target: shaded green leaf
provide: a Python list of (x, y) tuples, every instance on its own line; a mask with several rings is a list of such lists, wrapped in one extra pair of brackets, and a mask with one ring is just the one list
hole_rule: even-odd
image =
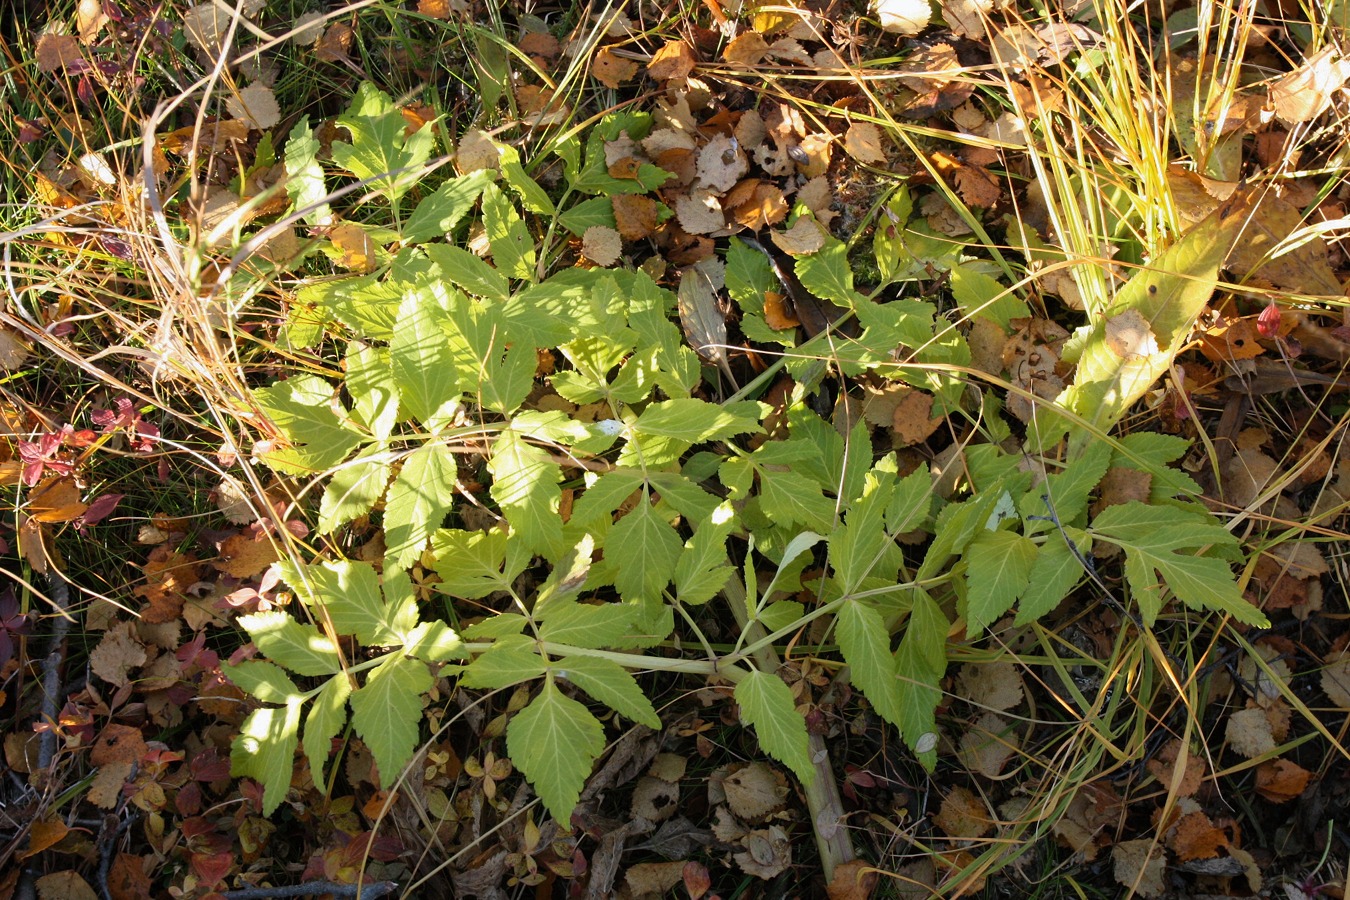
[(563, 695), (549, 679), (540, 694), (513, 718), (507, 727), (507, 748), (510, 758), (532, 783), (547, 809), (558, 822), (568, 823), (596, 757), (603, 751), (605, 742), (602, 724), (580, 703)]
[(403, 767), (411, 758), (418, 739), (424, 703), (423, 693), (431, 687), (432, 678), (425, 663), (396, 652), (388, 655), (382, 663), (370, 672), (365, 685), (353, 692), (349, 698), (353, 726), (374, 755), (384, 784), (392, 785)]
[(620, 665), (607, 659), (583, 656), (569, 656), (557, 663), (556, 675), (571, 681), (596, 700), (631, 720), (655, 729), (661, 729), (661, 720), (634, 677)]
[(811, 761), (805, 720), (796, 710), (792, 692), (784, 682), (774, 675), (754, 670), (735, 685), (734, 696), (739, 706), (742, 721), (753, 727), (761, 747), (768, 754), (788, 766), (803, 784), (812, 784), (816, 774)]

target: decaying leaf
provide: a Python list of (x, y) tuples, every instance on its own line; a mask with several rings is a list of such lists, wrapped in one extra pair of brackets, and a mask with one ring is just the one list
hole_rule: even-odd
[(1021, 676), (1017, 666), (1008, 661), (997, 661), (992, 663), (967, 664), (962, 667), (959, 675), (960, 695), (976, 706), (995, 711), (1005, 711), (1017, 706), (1025, 695)]
[(748, 822), (758, 822), (770, 814), (783, 808), (787, 799), (789, 787), (786, 779), (781, 772), (762, 762), (751, 762), (728, 774), (721, 782), (728, 806), (742, 820)]
[(599, 267), (611, 267), (618, 259), (622, 250), (622, 241), (618, 231), (603, 225), (596, 225), (587, 229), (583, 236), (582, 245), (582, 255)]
[(235, 95), (226, 99), (226, 109), (233, 118), (246, 122), (252, 130), (269, 130), (280, 121), (281, 115), (279, 106), (271, 88), (261, 83), (254, 83), (242, 89)]
[(1166, 863), (1163, 848), (1155, 841), (1147, 839), (1118, 842), (1112, 849), (1113, 873), (1116, 881), (1144, 897), (1154, 897), (1162, 895), (1165, 887), (1163, 879)]
[(688, 76), (695, 69), (696, 63), (692, 48), (684, 41), (669, 41), (654, 54), (648, 64), (647, 73), (654, 81), (663, 82)]
[(959, 751), (963, 764), (972, 771), (992, 779), (1000, 776), (1006, 763), (1018, 749), (1019, 739), (1008, 720), (993, 712), (986, 712), (978, 718), (961, 738)]
[(1229, 718), (1226, 728), (1226, 738), (1234, 751), (1249, 759), (1273, 752), (1277, 748), (1271, 724), (1265, 712), (1258, 708), (1248, 708), (1234, 713)]
[(1320, 682), (1322, 689), (1332, 703), (1340, 710), (1350, 710), (1350, 652), (1342, 651), (1337, 657), (1327, 662), (1320, 675)]
[(844, 138), (844, 149), (856, 160), (864, 164), (881, 164), (887, 160), (882, 148), (880, 128), (870, 122), (856, 122), (851, 124)]
[(1350, 77), (1350, 62), (1338, 47), (1330, 45), (1295, 69), (1270, 85), (1270, 101), (1277, 119), (1287, 126), (1312, 120), (1330, 107), (1333, 97)]
[(952, 789), (944, 798), (939, 811), (934, 818), (934, 823), (950, 836), (955, 838), (968, 839), (978, 838), (990, 832), (994, 827), (989, 809), (981, 798), (967, 788), (958, 786)]
[(36, 55), (39, 71), (49, 73), (83, 65), (82, 51), (76, 38), (71, 35), (46, 33), (39, 36), (36, 47)]
[(1182, 816), (1168, 834), (1168, 845), (1180, 861), (1215, 858), (1229, 843), (1227, 835), (1213, 824), (1208, 815), (1201, 811), (1195, 811)]
[(147, 659), (146, 649), (141, 642), (132, 632), (131, 623), (123, 622), (110, 629), (90, 654), (90, 667), (95, 674), (108, 683), (122, 688), (129, 684), (129, 672), (145, 663)]
[(1256, 782), (1256, 790), (1264, 798), (1275, 803), (1283, 803), (1297, 798), (1302, 795), (1312, 778), (1312, 773), (1291, 761), (1282, 759), (1264, 761), (1257, 769)]
[(726, 318), (717, 297), (725, 282), (725, 268), (719, 260), (709, 258), (682, 270), (677, 296), (680, 321), (689, 344), (699, 355), (722, 366), (727, 365), (727, 341)]

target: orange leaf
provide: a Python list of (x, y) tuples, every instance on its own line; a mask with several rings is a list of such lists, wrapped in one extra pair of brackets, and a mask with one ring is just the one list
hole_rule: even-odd
[(1265, 348), (1258, 343), (1259, 332), (1255, 323), (1249, 319), (1236, 319), (1206, 330), (1201, 337), (1199, 347), (1203, 355), (1212, 362), (1219, 362), (1253, 358), (1265, 352)]
[(1183, 816), (1178, 822), (1172, 834), (1169, 844), (1181, 861), (1215, 858), (1220, 849), (1227, 846), (1228, 840), (1224, 832), (1214, 826), (1205, 813), (1197, 811)]
[(44, 819), (33, 823), (30, 830), (30, 841), (28, 849), (19, 854), (19, 859), (26, 859), (36, 855), (53, 846), (62, 840), (70, 830), (60, 819)]
[(648, 75), (656, 81), (661, 82), (688, 76), (695, 68), (696, 62), (691, 47), (682, 41), (669, 41), (653, 55), (647, 67)]
[(764, 313), (765, 321), (772, 330), (781, 331), (792, 329), (800, 325), (800, 321), (788, 308), (784, 295), (770, 291), (764, 294)]
[(593, 62), (592, 75), (603, 85), (612, 89), (616, 89), (636, 75), (639, 67), (637, 62), (620, 57), (608, 48), (601, 48), (596, 55)]
[(1311, 773), (1291, 761), (1283, 759), (1267, 760), (1258, 767), (1256, 778), (1256, 790), (1263, 797), (1271, 802), (1282, 803), (1296, 798), (1302, 794), (1310, 781)]
[(61, 523), (71, 521), (83, 514), (88, 507), (80, 500), (80, 490), (70, 476), (51, 476), (39, 483), (30, 493), (28, 501), (28, 512), (31, 517), (41, 522), (50, 523)]

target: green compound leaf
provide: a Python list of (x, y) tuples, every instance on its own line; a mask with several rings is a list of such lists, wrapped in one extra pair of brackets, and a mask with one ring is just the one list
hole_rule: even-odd
[(942, 698), (940, 684), (947, 667), (946, 644), (950, 624), (938, 606), (926, 592), (915, 590), (913, 597), (913, 607), (905, 632), (895, 656), (895, 665), (902, 715), (899, 725), (903, 737), (923, 766), (931, 772), (936, 766), (936, 709)]
[(626, 600), (658, 600), (662, 591), (672, 578), (681, 553), (683, 544), (674, 528), (662, 518), (645, 495), (636, 507), (614, 525), (606, 544), (606, 557), (615, 565), (614, 586)]
[(523, 436), (513, 430), (505, 430), (495, 443), (488, 467), (494, 478), (490, 493), (525, 547), (532, 553), (539, 553), (553, 560), (560, 558), (567, 550), (563, 537), (559, 509), (561, 498), (561, 466), (551, 461), (543, 451), (525, 442)]
[(977, 638), (987, 626), (1011, 609), (1028, 584), (1038, 548), (1031, 540), (1015, 532), (981, 530), (970, 543), (964, 555), (967, 565), (967, 631), (972, 639)]
[[(494, 646), (474, 659), (464, 669), (460, 676), (460, 683), (467, 687), (490, 689), (500, 689), (539, 677), (545, 673), (546, 667), (540, 656), (529, 649), (531, 643), (526, 637), (499, 637)], [(471, 634), (475, 639), (479, 635)]]
[(570, 680), (597, 701), (631, 720), (659, 730), (662, 722), (652, 705), (632, 675), (617, 663), (602, 658), (578, 656), (569, 656), (557, 664), (555, 675)]
[(336, 405), (334, 389), (329, 383), (315, 376), (298, 376), (255, 391), (254, 398), (261, 409), (286, 438), (290, 446), (262, 454), (261, 458), (274, 469), (291, 474), (312, 475), (335, 466), (343, 460), (365, 440), (364, 436), (343, 422), (334, 411)]
[(446, 623), (439, 621), (419, 623), (408, 635), (404, 648), (405, 653), (427, 662), (436, 663), (465, 658), (468, 654), (459, 636)]
[(568, 823), (595, 758), (603, 751), (605, 742), (602, 724), (580, 703), (567, 697), (549, 680), (539, 695), (513, 718), (507, 728), (507, 748), (510, 758), (532, 783), (546, 807), (559, 823)]
[(867, 474), (863, 496), (848, 512), (843, 526), (830, 535), (830, 558), (836, 579), (845, 594), (855, 591), (877, 563), (890, 540), (883, 526), (884, 513), (894, 493), (895, 479), (893, 474), (875, 468)]
[(323, 768), (330, 755), (332, 738), (343, 728), (347, 721), (346, 703), (352, 692), (351, 681), (347, 675), (339, 674), (330, 679), (317, 694), (305, 719), (303, 743), (303, 749), (309, 762), (311, 775), (316, 785), (324, 785)]
[[(529, 562), (529, 555), (522, 552), (511, 552), (513, 539), (500, 529), (488, 531), (466, 531), (454, 529), (440, 529), (431, 542), (437, 563), (437, 571), (442, 580), (439, 589), (455, 597), (466, 599), (478, 599), (499, 590), (507, 590)], [(513, 543), (518, 546), (521, 541), (517, 538)]]
[(1030, 311), (1025, 301), (993, 278), (970, 267), (961, 266), (952, 270), (951, 283), (953, 296), (966, 317), (982, 317), (994, 322), (1008, 332), (1012, 330), (1011, 319), (1030, 316)]
[(332, 154), (334, 162), (362, 180), (371, 179), (371, 188), (395, 201), (415, 184), (421, 175), (420, 166), (428, 159), (433, 148), (433, 132), (429, 123), (405, 139), (406, 121), (389, 96), (367, 81), (361, 85), (352, 104), (346, 113), (337, 118), (336, 123), (352, 135), (352, 143), (333, 141)]
[(697, 399), (685, 398), (650, 404), (638, 418), (632, 427), (634, 432), (646, 435), (673, 438), (691, 443), (728, 438), (738, 434), (762, 431), (751, 406), (733, 410)]
[(1158, 576), (1185, 605), (1195, 610), (1211, 610), (1229, 614), (1239, 621), (1257, 627), (1269, 627), (1267, 618), (1244, 599), (1233, 577), (1229, 563), (1221, 559), (1197, 555), (1199, 550), (1208, 545), (1233, 545), (1238, 540), (1208, 514), (1191, 512), (1170, 506), (1152, 506), (1133, 501), (1110, 507), (1097, 516), (1092, 525), (1092, 535), (1122, 547), (1126, 554), (1126, 577), (1145, 624), (1152, 627), (1163, 606), (1162, 586)]
[[(447, 314), (427, 293), (411, 290), (405, 297), (398, 311), (399, 327), (394, 330), (389, 349), (393, 378), (405, 410), (430, 430), (451, 416), (461, 400), (462, 389), (460, 373), (445, 328)], [(457, 299), (467, 302), (460, 294)]]
[[(1028, 624), (1051, 612), (1085, 576), (1086, 570), (1063, 537), (1052, 533), (1039, 549), (1029, 577), (1029, 583), (1019, 602), (1015, 625), (1020, 626)], [(1078, 529), (1066, 527), (1065, 532), (1086, 559), (1091, 551), (1091, 543), (1086, 534)]]
[(336, 646), (313, 627), (302, 625), (284, 611), (270, 610), (240, 617), (237, 621), (245, 630), (263, 655), (299, 675), (312, 676), (324, 676), (336, 674), (341, 666)]
[(385, 660), (370, 673), (365, 685), (350, 695), (353, 726), (370, 749), (378, 765), (383, 783), (392, 785), (398, 774), (411, 757), (418, 738), (424, 702), (423, 693), (430, 688), (433, 680), (425, 663), (396, 652), (388, 655)]
[(433, 440), (424, 444), (405, 459), (402, 469), (389, 488), (385, 511), (386, 566), (405, 568), (418, 559), (432, 534), (439, 528), (454, 503), (457, 463), (449, 447), (439, 441)]
[(680, 603), (695, 605), (706, 603), (722, 591), (735, 570), (729, 563), (726, 541), (736, 526), (737, 519), (731, 503), (725, 502), (716, 508), (712, 514), (701, 523), (691, 538), (686, 542), (673, 576), (676, 598)]
[(284, 158), (286, 174), (285, 187), (296, 211), (310, 209), (302, 215), (303, 221), (314, 226), (331, 219), (331, 209), (326, 201), (327, 194), (322, 166), (316, 161), (321, 145), (313, 135), (307, 115), (293, 127), (287, 140)]
[(828, 238), (824, 247), (816, 253), (796, 259), (795, 274), (805, 288), (817, 297), (849, 307), (854, 306), (856, 295), (854, 288), (852, 269), (847, 258), (847, 245), (835, 238)]
[(339, 467), (334, 473), (326, 488), (320, 506), (319, 533), (330, 534), (340, 526), (370, 513), (385, 491), (391, 472), (387, 446), (375, 446), (367, 453)]
[(330, 618), (337, 634), (354, 634), (364, 646), (401, 646), (406, 635), (417, 624), (418, 614), (406, 572), (386, 570), (385, 583), (389, 588), (390, 602), (386, 603), (381, 594), (380, 577), (370, 564), (341, 560), (306, 566), (302, 572), (290, 564), (281, 564), (283, 577), (313, 609), (322, 608)]
[(349, 345), (346, 361), (346, 386), (354, 401), (353, 408), (354, 417), (364, 424), (375, 438), (382, 441), (387, 440), (398, 421), (399, 405), (398, 390), (393, 380), (388, 348), (364, 346), (354, 341)]
[(262, 701), (270, 703), (284, 704), (300, 696), (301, 692), (294, 683), (280, 668), (267, 662), (252, 660), (235, 665), (225, 662), (221, 662), (221, 671), (229, 680), (242, 690)]
[(475, 255), (458, 247), (445, 244), (431, 244), (424, 248), (430, 258), (439, 267), (442, 276), (469, 295), (504, 301), (511, 296), (507, 279), (497, 270)]
[(482, 198), (482, 207), (485, 227), (494, 262), (498, 271), (507, 277), (529, 281), (535, 281), (536, 250), (532, 235), (508, 198), (495, 184), (485, 185)]
[(447, 235), (472, 208), (485, 186), (494, 180), (495, 174), (491, 169), (483, 169), (446, 181), (433, 193), (421, 201), (408, 219), (403, 229), (403, 240), (410, 243), (421, 243)]
[(288, 791), (295, 768), (295, 752), (297, 747), (301, 710), (301, 699), (296, 698), (282, 707), (266, 707), (255, 710), (245, 719), (239, 734), (231, 744), (231, 775), (253, 778), (263, 786), (262, 813), (269, 817), (278, 807)]
[(535, 618), (543, 623), (540, 629), (540, 636), (543, 640), (591, 649), (615, 646), (630, 630), (638, 611), (636, 606), (615, 603), (585, 604), (566, 599), (552, 601), (542, 608), (536, 607)]
[(861, 689), (878, 713), (888, 722), (900, 726), (904, 718), (899, 683), (896, 676), (896, 664), (890, 648), (890, 638), (881, 615), (878, 611), (858, 601), (844, 602), (837, 615), (836, 631), (842, 653), (851, 670), (851, 681)]
[(734, 695), (739, 706), (742, 721), (754, 728), (762, 750), (787, 765), (803, 784), (809, 785), (814, 782), (815, 772), (810, 759), (808, 735), (804, 718), (797, 712), (791, 691), (785, 683), (776, 676), (754, 670), (736, 685)]

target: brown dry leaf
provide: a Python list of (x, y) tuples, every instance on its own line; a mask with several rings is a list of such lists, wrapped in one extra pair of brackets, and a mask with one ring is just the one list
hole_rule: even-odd
[(818, 223), (809, 216), (799, 216), (785, 232), (770, 232), (770, 239), (781, 250), (794, 257), (815, 253), (824, 246), (826, 235)]
[(922, 391), (911, 389), (902, 395), (894, 410), (892, 418), (892, 445), (898, 447), (913, 446), (923, 442), (935, 432), (945, 419), (945, 415), (932, 416), (933, 396)]
[(625, 873), (625, 882), (632, 897), (663, 897), (682, 881), (685, 862), (680, 861), (656, 863), (639, 863), (629, 867)]
[(281, 119), (280, 109), (271, 88), (261, 83), (254, 83), (242, 89), (235, 95), (226, 99), (226, 109), (233, 118), (245, 122), (251, 129), (264, 131), (276, 125)]
[(801, 324), (795, 313), (790, 307), (785, 295), (772, 291), (767, 291), (764, 296), (763, 310), (765, 322), (773, 331), (786, 331), (797, 327)]
[(999, 777), (1008, 760), (1018, 750), (1019, 738), (1006, 719), (993, 712), (985, 712), (961, 738), (959, 750), (962, 761), (969, 769), (991, 779)]
[(97, 37), (110, 18), (104, 11), (102, 0), (80, 0), (77, 7), (76, 16), (76, 26), (80, 41), (85, 44), (91, 44)]
[(500, 154), (491, 136), (479, 129), (471, 129), (464, 132), (460, 138), (455, 158), (456, 168), (460, 174), (468, 174), (474, 171), (500, 168)]
[(762, 35), (754, 31), (745, 31), (728, 43), (723, 52), (723, 59), (727, 62), (740, 65), (753, 66), (759, 65), (769, 50), (769, 44)]
[(217, 570), (236, 578), (245, 579), (258, 575), (278, 559), (277, 549), (272, 541), (266, 539), (258, 540), (251, 534), (247, 532), (232, 535), (220, 543), (219, 556), (211, 563)]
[(698, 153), (697, 176), (703, 185), (722, 193), (731, 190), (740, 179), (748, 172), (749, 162), (736, 139), (725, 135), (717, 135)]
[(654, 81), (665, 82), (673, 79), (687, 77), (695, 68), (696, 62), (692, 48), (684, 41), (669, 41), (653, 55), (647, 66), (647, 73)]
[(984, 801), (966, 787), (956, 787), (945, 796), (938, 813), (934, 818), (934, 823), (951, 837), (963, 839), (974, 839), (989, 833), (993, 828), (990, 812)]
[(311, 46), (317, 43), (323, 36), (323, 28), (324, 14), (319, 11), (311, 11), (299, 16), (294, 23), (291, 41), (301, 46)]
[(1107, 347), (1114, 355), (1125, 360), (1156, 355), (1159, 351), (1159, 346), (1148, 322), (1137, 309), (1130, 308), (1106, 321), (1104, 338)]
[(348, 58), (348, 53), (354, 41), (355, 33), (351, 27), (341, 22), (334, 22), (325, 31), (315, 48), (315, 57), (321, 61), (342, 62)]
[(1253, 707), (1236, 712), (1229, 717), (1226, 728), (1226, 739), (1235, 751), (1246, 758), (1250, 759), (1275, 751), (1276, 745), (1271, 722), (1262, 709)]
[(736, 186), (725, 198), (724, 206), (738, 223), (753, 231), (779, 223), (787, 216), (790, 206), (778, 185), (759, 179), (747, 179)]
[(135, 766), (134, 762), (113, 762), (99, 768), (85, 798), (94, 805), (104, 809), (112, 809), (120, 799), (122, 788), (131, 774)]
[(70, 831), (69, 827), (58, 818), (44, 818), (32, 823), (29, 832), (29, 846), (17, 855), (19, 859), (27, 859), (43, 852), (61, 841)]
[(726, 221), (717, 192), (705, 188), (696, 190), (689, 195), (677, 198), (675, 202), (675, 214), (682, 229), (693, 235), (709, 234), (723, 230), (726, 226)]
[(981, 41), (986, 35), (987, 14), (994, 8), (994, 0), (944, 0), (941, 4), (944, 19), (954, 32), (960, 36)]
[(1224, 499), (1238, 508), (1247, 509), (1266, 490), (1266, 486), (1279, 474), (1279, 464), (1273, 459), (1256, 448), (1245, 448), (1240, 450), (1223, 465), (1221, 472)]
[(1286, 126), (1309, 121), (1328, 109), (1334, 96), (1350, 77), (1350, 61), (1333, 45), (1329, 45), (1298, 68), (1280, 78), (1270, 86), (1270, 103), (1276, 118)]
[(726, 344), (727, 340), (726, 317), (717, 300), (717, 293), (724, 286), (725, 272), (723, 264), (714, 258), (708, 258), (682, 270), (677, 295), (678, 307), (682, 328), (691, 347), (702, 357), (723, 366), (727, 364)]
[(221, 49), (221, 40), (228, 30), (231, 16), (224, 6), (218, 9), (214, 3), (208, 0), (187, 9), (183, 15), (184, 34), (190, 43), (208, 54), (217, 55)]
[(819, 176), (810, 180), (797, 191), (797, 200), (805, 205), (819, 222), (827, 227), (834, 217), (838, 215), (831, 207), (834, 201), (834, 192), (829, 180), (823, 176)]
[(1168, 845), (1176, 854), (1180, 861), (1216, 858), (1219, 854), (1219, 850), (1225, 848), (1229, 842), (1226, 834), (1215, 826), (1203, 811), (1195, 811), (1182, 816), (1170, 831)]
[(883, 164), (886, 160), (886, 156), (882, 148), (881, 133), (877, 126), (868, 122), (856, 122), (851, 124), (844, 138), (843, 145), (846, 152), (859, 162), (865, 164)]
[(1311, 780), (1312, 773), (1289, 760), (1277, 759), (1264, 762), (1258, 768), (1256, 778), (1256, 790), (1264, 798), (1275, 803), (1284, 803), (1301, 796)]
[(1166, 864), (1163, 848), (1153, 840), (1142, 839), (1117, 843), (1112, 849), (1112, 857), (1114, 865), (1114, 876), (1117, 882), (1133, 890), (1139, 895), (1145, 897), (1159, 897), (1164, 891), (1163, 876)]
[(216, 506), (229, 522), (236, 525), (246, 525), (258, 520), (255, 509), (243, 487), (236, 479), (230, 478), (221, 481), (213, 493)]
[(603, 225), (595, 225), (585, 231), (582, 241), (582, 255), (601, 268), (612, 266), (618, 260), (622, 250), (622, 240), (618, 231)]
[(659, 211), (657, 202), (649, 196), (632, 194), (622, 194), (611, 197), (613, 210), (619, 233), (624, 240), (633, 241), (644, 239), (652, 235), (657, 225)]
[(954, 174), (954, 181), (958, 195), (967, 206), (986, 208), (994, 206), (1001, 197), (1002, 191), (996, 178), (983, 167), (964, 165)]
[(76, 519), (88, 509), (87, 505), (81, 501), (79, 489), (72, 476), (48, 476), (30, 491), (26, 508), (28, 515), (39, 522), (48, 523), (64, 523)]
[(332, 228), (329, 233), (329, 239), (340, 252), (337, 264), (351, 271), (366, 273), (374, 271), (376, 249), (375, 244), (365, 229), (354, 223), (342, 223)]
[(602, 84), (612, 89), (617, 89), (637, 75), (639, 67), (638, 62), (620, 57), (607, 47), (603, 47), (597, 53), (593, 61), (592, 70), (593, 77)]
[(37, 879), (35, 884), (39, 900), (98, 900), (98, 896), (83, 877), (70, 869), (50, 874)]
[(792, 865), (792, 844), (785, 829), (775, 825), (768, 828), (749, 831), (738, 841), (745, 850), (734, 854), (733, 858), (740, 868), (748, 874), (767, 880), (775, 878)]
[(1320, 682), (1322, 689), (1332, 703), (1340, 710), (1350, 710), (1350, 652), (1342, 651), (1336, 659), (1328, 661), (1320, 674)]
[[(1164, 788), (1170, 791), (1173, 777), (1177, 766), (1180, 761), (1181, 741), (1173, 739), (1156, 756), (1146, 762), (1147, 769), (1161, 784)], [(1205, 766), (1204, 761), (1201, 757), (1188, 752), (1185, 756), (1184, 771), (1177, 789), (1177, 795), (1183, 797), (1193, 796), (1199, 789), (1204, 780)]]
[(789, 786), (784, 775), (764, 762), (752, 762), (726, 776), (721, 783), (728, 806), (742, 820), (748, 822), (758, 821), (773, 813), (783, 809), (789, 792)]
[(1024, 699), (1024, 689), (1022, 679), (1017, 666), (1007, 660), (983, 664), (965, 664), (959, 672), (959, 695), (975, 705), (988, 710), (1001, 711), (1012, 709)]
[(829, 168), (831, 157), (831, 146), (833, 141), (830, 135), (821, 133), (807, 134), (797, 145), (807, 159), (806, 163), (798, 162), (796, 167), (802, 176), (809, 179), (825, 175)]
[(161, 148), (166, 152), (181, 156), (185, 156), (194, 149), (199, 153), (215, 154), (234, 150), (233, 144), (247, 142), (249, 131), (248, 123), (235, 119), (205, 121), (199, 131), (196, 125), (184, 126), (159, 138)]
[(1244, 280), (1264, 284), (1299, 294), (1343, 297), (1344, 292), (1329, 262), (1326, 244), (1320, 236), (1313, 236), (1277, 256), (1269, 256), (1302, 227), (1303, 213), (1290, 199), (1274, 195), (1271, 191), (1252, 188), (1234, 201), (1234, 214), (1242, 216), (1245, 223), (1241, 238), (1234, 243), (1225, 262), (1225, 267)]
[(452, 11), (449, 0), (418, 0), (418, 4), (417, 8), (419, 13), (438, 20), (447, 20), (451, 17)]
[(9, 329), (0, 327), (0, 371), (11, 371), (21, 366), (28, 357), (30, 352), (30, 347), (24, 339)]
[(1134, 501), (1147, 502), (1151, 492), (1152, 474), (1127, 467), (1111, 467), (1100, 482), (1099, 496), (1092, 506), (1092, 512), (1094, 517), (1111, 506), (1124, 504)]
[(1257, 341), (1260, 336), (1255, 322), (1247, 317), (1228, 320), (1205, 330), (1200, 337), (1199, 348), (1202, 354), (1211, 362), (1223, 362), (1254, 358), (1264, 353), (1266, 349)]
[(679, 789), (677, 785), (651, 776), (643, 776), (634, 784), (630, 806), (630, 814), (634, 817), (639, 817), (650, 822), (662, 822), (674, 815), (679, 807)]
[(147, 658), (145, 647), (132, 633), (131, 622), (122, 622), (107, 631), (98, 645), (90, 654), (89, 660), (92, 671), (107, 683), (124, 688), (130, 683), (129, 672), (145, 663)]
[(889, 33), (904, 35), (914, 35), (926, 28), (931, 18), (932, 10), (927, 0), (873, 0), (872, 9), (878, 18), (883, 30)]
[(827, 887), (827, 900), (869, 900), (877, 883), (878, 873), (874, 867), (862, 860), (853, 860), (835, 868), (834, 875)]
[(48, 33), (40, 36), (37, 41), (36, 56), (39, 72), (48, 73), (62, 70), (69, 66), (73, 66), (83, 63), (83, 58), (78, 41), (73, 35), (55, 34)]
[(133, 726), (111, 723), (105, 727), (90, 752), (90, 761), (93, 765), (101, 767), (116, 762), (138, 763), (148, 751), (148, 747), (139, 728)]

